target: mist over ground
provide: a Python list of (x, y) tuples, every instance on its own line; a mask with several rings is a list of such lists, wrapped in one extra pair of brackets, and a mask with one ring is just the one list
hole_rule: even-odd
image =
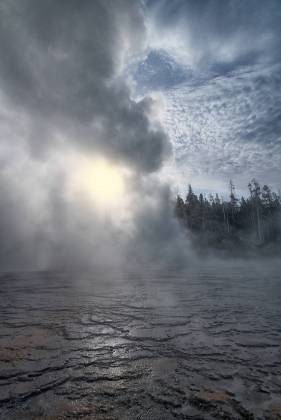
[[(276, 187), (280, 177), (279, 122), (278, 72), (280, 35), (277, 3), (271, 0), (267, 7), (255, 0), (246, 5), (240, 2), (236, 9), (227, 1), (218, 13), (214, 2), (204, 1), (200, 7), (193, 2), (130, 1), (126, 0), (108, 1), (59, 1), (49, 0), (41, 4), (34, 0), (3, 0), (0, 7), (0, 44), (3, 56), (0, 65), (0, 266), (2, 270), (15, 269), (87, 268), (105, 265), (115, 266), (153, 264), (184, 265), (196, 260), (192, 245), (174, 217), (174, 205), (177, 189), (184, 192), (188, 182), (195, 180), (195, 187), (207, 192), (228, 182), (228, 178), (237, 174), (238, 190), (245, 177), (262, 175)], [(229, 99), (233, 91), (239, 90), (241, 107)], [(266, 94), (261, 98), (252, 94), (266, 85)], [(263, 16), (262, 30), (257, 32), (257, 24)], [(229, 111), (235, 117), (230, 125)]]
[[(37, 1), (27, 0), (22, 2), (6, 1), (1, 3), (0, 43), (5, 58), (0, 63), (1, 111), (0, 151), (1, 165), (0, 192), (0, 230), (1, 238), (0, 261), (1, 269), (37, 269), (83, 267), (88, 268), (96, 265), (120, 265), (137, 260), (152, 260), (159, 257), (168, 261), (182, 258), (179, 252), (183, 238), (173, 216), (172, 197), (168, 187), (155, 175), (171, 152), (170, 141), (154, 114), (155, 102), (149, 95), (138, 101), (133, 99), (130, 83), (124, 79), (123, 72), (128, 60), (143, 53), (147, 43), (143, 12), (138, 2), (125, 1), (86, 1), (79, 5), (74, 1), (49, 1), (41, 5)], [(72, 189), (72, 176), (80, 173), (85, 156), (95, 166), (95, 159), (100, 157), (110, 164), (130, 173), (123, 179), (124, 189), (122, 197), (113, 197), (101, 208), (82, 188)]]

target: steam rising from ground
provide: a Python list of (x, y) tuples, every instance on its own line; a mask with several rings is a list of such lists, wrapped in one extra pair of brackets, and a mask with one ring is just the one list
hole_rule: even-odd
[(178, 253), (182, 239), (173, 216), (169, 190), (157, 178), (156, 174), (171, 151), (170, 143), (160, 124), (153, 116), (154, 101), (150, 96), (138, 101), (133, 100), (129, 84), (123, 77), (123, 71), (128, 61), (141, 54), (146, 45), (145, 24), (139, 4), (130, 0), (90, 1), (77, 2), (73, 0), (49, 1), (40, 4), (34, 0), (6, 0), (1, 3), (0, 26), (0, 44), (4, 58), (0, 64), (0, 115), (1, 121), (0, 168), (0, 230), (1, 234), (0, 257), (0, 269), (17, 268), (83, 267), (91, 268), (97, 265), (121, 265), (139, 261), (172, 260)]

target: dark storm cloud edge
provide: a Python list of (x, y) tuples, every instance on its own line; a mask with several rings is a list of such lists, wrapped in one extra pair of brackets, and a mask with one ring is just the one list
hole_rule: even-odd
[[(63, 0), (59, 2), (48, 0), (41, 4), (34, 0), (8, 0), (0, 3), (0, 46), (5, 59), (0, 61), (1, 117), (7, 128), (0, 133), (2, 139), (1, 174), (1, 235), (0, 266), (12, 268), (17, 266), (50, 267), (64, 267), (70, 263), (75, 267), (110, 261), (119, 264), (138, 258), (142, 261), (161, 259), (168, 263), (185, 260), (187, 247), (172, 216), (168, 189), (153, 180), (155, 202), (151, 203), (151, 178), (136, 184), (139, 196), (134, 217), (134, 234), (129, 235), (95, 217), (84, 203), (67, 203), (63, 197), (64, 180), (51, 169), (42, 186), (46, 190), (48, 199), (44, 204), (44, 217), (31, 207), (34, 197), (32, 177), (37, 178), (37, 172), (26, 174), (16, 162), (23, 150), (32, 163), (49, 162), (49, 156), (61, 146), (57, 139), (63, 138), (64, 146), (74, 147), (82, 153), (99, 153), (130, 166), (145, 178), (160, 168), (170, 149), (169, 141), (162, 129), (151, 117), (153, 103), (149, 97), (135, 103), (119, 71), (125, 54), (138, 54), (145, 42), (145, 26), (139, 3), (126, 0), (86, 1)], [(199, 66), (208, 66), (222, 73), (236, 69), (246, 61), (248, 65), (262, 61), (274, 62), (279, 60), (280, 31), (278, 2), (273, 0), (265, 4), (254, 0), (247, 2), (225, 2), (219, 6), (217, 1), (176, 1), (151, 2), (160, 29), (178, 26), (182, 34), (189, 38)]]
[[(34, 132), (30, 136), (30, 145), (37, 153), (52, 146), (52, 131), (58, 130), (68, 134), (68, 138), (74, 138), (78, 147), (99, 149), (125, 161), (144, 172), (150, 172), (158, 169), (169, 150), (169, 144), (164, 132), (158, 127), (154, 127), (150, 121), (151, 101), (147, 99), (137, 103), (131, 99), (127, 85), (118, 78), (118, 69), (123, 52), (128, 48), (139, 50), (143, 39), (144, 25), (141, 13), (137, 3), (124, 0), (110, 1), (82, 1), (47, 1), (39, 4), (34, 0), (14, 1), (10, 0), (1, 3), (0, 46), (4, 59), (1, 60), (0, 69), (1, 88), (17, 107), (22, 107), (33, 115)], [(38, 138), (37, 124), (43, 140)]]
[[(151, 117), (152, 100), (148, 97), (137, 103), (130, 96), (129, 88), (120, 76), (119, 71), (124, 53), (133, 54), (141, 51), (145, 31), (142, 13), (138, 3), (129, 0), (89, 1), (78, 2), (73, 0), (61, 1), (47, 0), (42, 3), (35, 0), (8, 0), (0, 3), (0, 46), (4, 59), (0, 63), (1, 115), (3, 124), (1, 133), (2, 143), (0, 195), (0, 228), (1, 232), (0, 269), (45, 268), (91, 268), (108, 264), (122, 267), (126, 264), (149, 261), (153, 258), (169, 263), (180, 259), (177, 245), (183, 240), (172, 214), (169, 190), (148, 175), (160, 168), (164, 158), (170, 153), (170, 144), (163, 130)], [(119, 229), (107, 220), (102, 220), (83, 202), (70, 202), (64, 199), (64, 176), (50, 164), (49, 157), (61, 147), (58, 138), (63, 138), (64, 151), (68, 146), (84, 153), (101, 153), (134, 169), (140, 178), (135, 180), (138, 198), (133, 218), (134, 228), (132, 233)], [(41, 195), (41, 188), (45, 194), (41, 205), (36, 204)], [(41, 178), (41, 169), (47, 164), (47, 173)], [(154, 197), (153, 205), (150, 200), (152, 185)], [(39, 192), (33, 187), (39, 179)]]
[(198, 62), (202, 66), (208, 66), (212, 69), (222, 73), (233, 70), (242, 65), (248, 65), (260, 62), (280, 62), (281, 29), (280, 25), (281, 9), (279, 0), (271, 0), (264, 2), (259, 0), (239, 1), (226, 0), (222, 2), (218, 0), (204, 0), (200, 1), (194, 0), (176, 0), (172, 1), (166, 0), (146, 0), (145, 4), (159, 30), (180, 29), (183, 41), (188, 40), (191, 47), (196, 53)]

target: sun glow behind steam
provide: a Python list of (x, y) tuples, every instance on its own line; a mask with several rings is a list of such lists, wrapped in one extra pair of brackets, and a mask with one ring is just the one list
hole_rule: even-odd
[(120, 169), (111, 165), (103, 159), (99, 158), (94, 160), (93, 162), (83, 162), (83, 166), (79, 169), (80, 185), (83, 190), (89, 194), (94, 200), (99, 202), (102, 204), (108, 204), (113, 201), (120, 199), (125, 190), (123, 175)]
[(119, 221), (128, 215), (129, 201), (129, 189), (128, 184), (131, 173), (129, 169), (108, 160), (100, 156), (90, 158), (83, 156), (75, 157), (71, 157), (71, 161), (68, 167), (68, 194), (72, 200), (79, 201), (83, 200), (87, 202), (100, 212), (101, 215), (110, 216), (114, 216), (114, 219)]

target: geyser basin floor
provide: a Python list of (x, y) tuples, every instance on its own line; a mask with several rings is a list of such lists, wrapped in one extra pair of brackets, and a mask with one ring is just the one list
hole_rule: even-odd
[(74, 418), (99, 419), (278, 419), (281, 412), (281, 284), (279, 270), (274, 268), (254, 271), (245, 267), (209, 268), (201, 271), (178, 274), (172, 270), (164, 275), (149, 270), (142, 275), (122, 274), (106, 276), (59, 273), (10, 273), (1, 275), (0, 385), (0, 419), (55, 419)]

